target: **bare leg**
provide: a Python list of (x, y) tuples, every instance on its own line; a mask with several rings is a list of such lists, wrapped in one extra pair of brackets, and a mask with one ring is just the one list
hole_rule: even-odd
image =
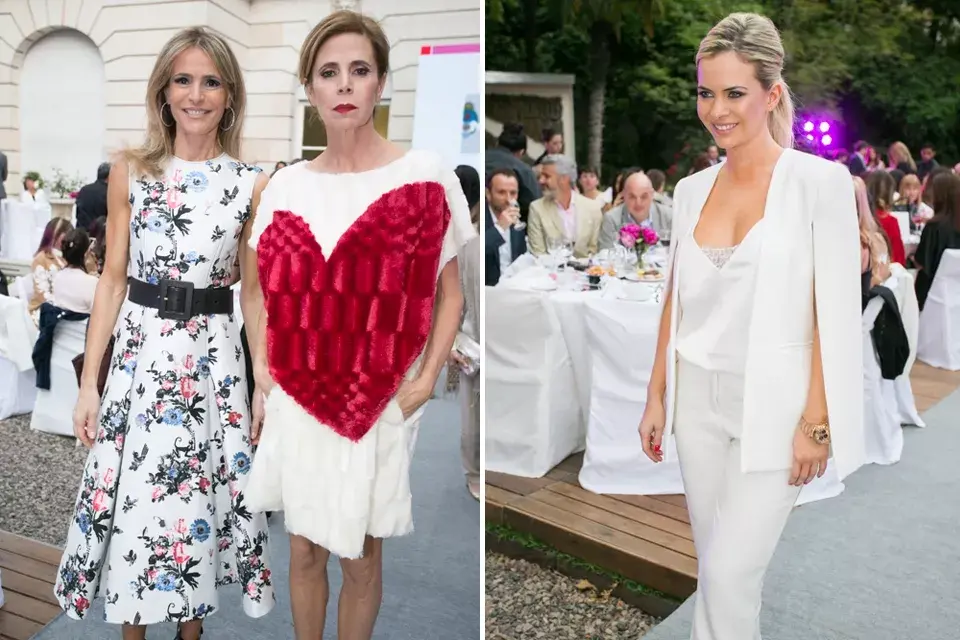
[(123, 640), (145, 640), (147, 627), (140, 625), (132, 625), (124, 624), (122, 627), (122, 636)]
[(382, 600), (382, 540), (367, 536), (364, 545), (364, 557), (360, 559), (341, 559), (343, 581), (338, 608), (338, 640), (370, 640)]
[(290, 535), (290, 580), (291, 604), (296, 640), (322, 640), (324, 627), (329, 588), (326, 568), (330, 552), (301, 536)]
[(203, 620), (188, 620), (180, 623), (179, 628), (180, 637), (184, 640), (198, 640), (201, 636)]

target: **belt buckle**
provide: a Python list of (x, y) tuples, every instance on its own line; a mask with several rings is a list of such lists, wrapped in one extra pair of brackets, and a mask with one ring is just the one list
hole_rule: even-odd
[[(158, 317), (162, 319), (166, 319), (187, 321), (193, 317), (192, 309), (194, 286), (193, 282), (162, 279), (160, 282), (160, 298), (158, 308)], [(180, 290), (184, 291), (184, 297), (183, 308), (179, 310), (168, 307), (170, 300), (170, 292)]]

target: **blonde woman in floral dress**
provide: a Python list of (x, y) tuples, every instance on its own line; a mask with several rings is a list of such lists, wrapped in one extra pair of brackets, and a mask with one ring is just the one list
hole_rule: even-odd
[[(245, 97), (241, 72), (230, 49), (220, 37), (197, 27), (181, 32), (166, 44), (158, 58), (147, 91), (148, 130), (146, 143), (112, 166), (109, 182), (106, 264), (97, 289), (89, 330), (80, 395), (74, 414), (74, 433), (90, 450), (55, 587), (56, 598), (70, 617), (82, 619), (96, 596), (105, 598), (105, 621), (123, 625), (123, 638), (143, 640), (148, 624), (178, 621), (178, 637), (193, 640), (201, 635), (202, 620), (219, 609), (218, 587), (235, 582), (242, 588), (245, 613), (256, 618), (269, 612), (275, 601), (268, 561), (266, 518), (247, 509), (245, 491), (256, 433), (251, 433), (243, 356), (230, 288), (239, 251), (246, 251), (250, 214), (267, 179), (258, 169), (238, 161)], [(116, 339), (104, 395), (97, 395), (97, 373), (112, 331)]]

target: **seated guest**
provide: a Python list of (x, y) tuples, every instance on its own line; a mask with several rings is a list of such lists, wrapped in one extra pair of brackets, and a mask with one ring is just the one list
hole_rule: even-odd
[(606, 203), (604, 192), (600, 190), (599, 185), (600, 181), (599, 176), (599, 172), (590, 166), (581, 170), (580, 175), (580, 193), (591, 199), (600, 201), (602, 205)]
[(53, 302), (54, 297), (53, 278), (65, 265), (60, 249), (62, 240), (66, 233), (74, 229), (71, 222), (65, 218), (55, 217), (48, 222), (44, 230), (39, 247), (32, 261), (31, 270), (33, 282), (33, 292), (28, 303), (28, 310), (35, 324), (39, 324), (39, 308), (45, 302)]
[(106, 217), (100, 217), (92, 222), (89, 229), (90, 243), (86, 264), (88, 273), (100, 275), (102, 273), (105, 261), (106, 243)]
[(484, 155), (485, 165), (485, 173), (488, 180), (496, 168), (508, 168), (513, 170), (519, 182), (519, 192), (517, 198), (521, 213), (521, 220), (526, 221), (528, 217), (530, 203), (541, 197), (541, 192), (538, 182), (538, 175), (524, 160), (527, 148), (527, 138), (522, 124), (510, 123), (505, 123), (497, 141), (498, 147), (486, 150)]
[(655, 202), (655, 192), (652, 182), (648, 176), (640, 171), (629, 175), (623, 180), (623, 204), (609, 210), (604, 216), (599, 236), (599, 250), (610, 249), (619, 244), (619, 231), (626, 224), (633, 223), (653, 228), (661, 238), (669, 239), (672, 222), (672, 208)]
[(97, 172), (97, 179), (93, 182), (82, 187), (79, 191), (76, 198), (76, 224), (78, 228), (86, 229), (93, 238), (95, 233), (91, 227), (96, 219), (107, 216), (107, 185), (111, 166), (110, 162), (105, 162), (99, 165)]
[(23, 180), (23, 190), (20, 197), (21, 202), (35, 204), (44, 204), (48, 203), (48, 199), (44, 191), (38, 186), (38, 177), (34, 174), (28, 174)]
[(923, 224), (933, 216), (933, 208), (921, 200), (922, 190), (922, 184), (916, 174), (906, 174), (900, 181), (898, 189), (899, 197), (893, 211), (907, 211), (914, 224)]
[(865, 180), (869, 198), (872, 204), (874, 215), (880, 227), (886, 235), (889, 248), (890, 262), (906, 265), (905, 249), (898, 220), (891, 213), (894, 200), (895, 183), (891, 175), (886, 171), (879, 169), (868, 173)]
[(925, 226), (914, 257), (914, 262), (918, 270), (916, 277), (915, 288), (919, 306), (922, 310), (944, 252), (949, 249), (960, 249), (960, 176), (950, 173), (940, 173), (933, 178), (931, 184), (933, 200), (934, 216)]
[(64, 235), (61, 245), (61, 251), (65, 266), (53, 277), (53, 304), (63, 310), (89, 314), (92, 310), (98, 279), (95, 274), (88, 273), (86, 262), (89, 253), (90, 239), (86, 229), (78, 228), (70, 231)]
[(530, 251), (537, 255), (546, 254), (552, 243), (560, 242), (572, 244), (574, 257), (581, 258), (597, 253), (599, 231), (603, 217), (601, 204), (575, 192), (573, 188), (577, 178), (577, 169), (572, 159), (558, 155), (547, 155), (541, 163), (540, 187), (545, 196), (531, 203), (527, 231)]
[(527, 250), (525, 229), (516, 229), (520, 219), (520, 208), (513, 205), (517, 202), (519, 182), (513, 170), (508, 168), (500, 168), (493, 171), (488, 177), (486, 193), (485, 252), (485, 285), (496, 286), (502, 274), (508, 266)]
[(861, 256), (861, 290), (865, 303), (868, 292), (875, 286), (885, 281), (890, 277), (888, 248), (886, 238), (878, 226), (870, 207), (866, 184), (860, 177), (852, 176), (859, 221)]

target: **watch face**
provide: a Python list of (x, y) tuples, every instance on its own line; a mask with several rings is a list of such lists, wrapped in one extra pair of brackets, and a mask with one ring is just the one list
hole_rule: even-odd
[(817, 443), (822, 444), (829, 442), (829, 431), (825, 428), (821, 427), (814, 430), (814, 438)]

